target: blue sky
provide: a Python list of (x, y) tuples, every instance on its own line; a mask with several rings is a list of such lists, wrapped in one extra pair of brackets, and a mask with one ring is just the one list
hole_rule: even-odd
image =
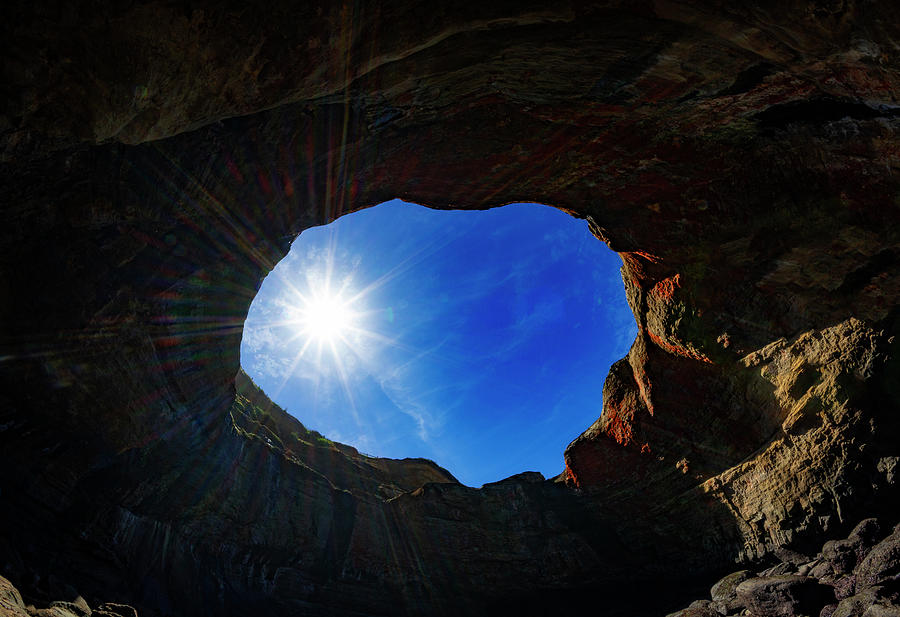
[[(431, 458), (472, 487), (525, 471), (539, 471), (549, 478), (564, 470), (563, 449), (601, 414), (603, 382), (611, 363), (625, 355), (637, 331), (625, 301), (618, 256), (590, 234), (586, 222), (538, 204), (514, 204), (486, 211), (438, 211), (394, 200), (303, 232), (287, 255), (265, 279), (245, 321), (241, 350), (242, 366), (270, 397), (313, 430), (375, 456)], [(329, 323), (331, 335), (313, 333), (323, 315)], [(309, 312), (318, 301), (322, 313)]]

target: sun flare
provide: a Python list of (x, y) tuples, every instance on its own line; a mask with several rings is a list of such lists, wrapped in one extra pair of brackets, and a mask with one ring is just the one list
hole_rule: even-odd
[(330, 343), (343, 338), (352, 329), (355, 316), (347, 302), (337, 295), (321, 295), (309, 299), (299, 310), (298, 324), (303, 335), (324, 343)]

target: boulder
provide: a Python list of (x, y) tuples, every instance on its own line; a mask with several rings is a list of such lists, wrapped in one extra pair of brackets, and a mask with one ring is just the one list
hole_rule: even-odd
[(861, 521), (856, 525), (847, 538), (858, 543), (858, 546), (863, 547), (868, 550), (875, 546), (881, 536), (881, 524), (877, 518), (868, 518)]
[(856, 577), (856, 589), (860, 590), (880, 583), (900, 580), (900, 533), (896, 531), (883, 540), (872, 549), (855, 571)]
[(68, 601), (53, 601), (50, 605), (51, 608), (58, 608), (66, 611), (77, 617), (91, 617), (92, 612), (86, 601), (81, 596), (77, 596), (74, 600)]
[(796, 615), (817, 615), (824, 606), (833, 602), (834, 594), (832, 589), (809, 577), (790, 575), (752, 578), (742, 582), (736, 588), (737, 597), (742, 606), (746, 607), (754, 617), (790, 617)]
[(849, 539), (833, 541), (826, 542), (822, 550), (822, 557), (831, 564), (833, 572), (838, 575), (851, 572), (857, 566), (857, 547), (856, 543)]
[(900, 617), (900, 606), (893, 604), (875, 604), (868, 608), (862, 615), (862, 617)]
[(737, 610), (740, 606), (737, 600), (736, 588), (741, 583), (752, 577), (752, 574), (747, 570), (741, 570), (732, 573), (724, 577), (712, 586), (710, 594), (714, 606), (719, 613), (726, 614), (734, 610)]
[(875, 604), (879, 599), (880, 587), (871, 587), (860, 593), (843, 599), (838, 603), (837, 607), (831, 617), (859, 617), (871, 606)]

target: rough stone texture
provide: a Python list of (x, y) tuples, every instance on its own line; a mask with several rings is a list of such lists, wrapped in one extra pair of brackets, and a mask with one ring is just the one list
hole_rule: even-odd
[[(138, 617), (138, 613), (133, 607), (116, 603), (101, 603), (96, 610), (92, 610), (86, 601), (81, 596), (77, 596), (70, 600), (55, 600), (48, 602), (39, 602), (42, 606), (37, 607), (30, 603), (26, 605), (19, 591), (9, 580), (0, 575), (0, 617)], [(75, 592), (68, 588), (69, 595)]]
[(665, 617), (718, 617), (719, 613), (708, 606), (693, 606), (670, 614)]
[(857, 588), (867, 587), (881, 583), (900, 581), (900, 527), (889, 536), (876, 545), (868, 554), (856, 570)]
[(739, 584), (753, 576), (751, 572), (747, 570), (742, 570), (730, 574), (724, 577), (711, 587), (710, 592), (710, 596), (715, 610), (722, 614), (729, 614), (740, 609), (741, 605), (737, 597), (736, 589)]
[(0, 576), (0, 617), (26, 617), (25, 607), (20, 593), (8, 580)]
[[(892, 546), (897, 530), (879, 544), (881, 525), (878, 519), (870, 518), (860, 522), (846, 538), (826, 542), (815, 559), (807, 564), (798, 565), (789, 561), (797, 555), (790, 551), (780, 551), (784, 560), (762, 571), (755, 578), (750, 571), (741, 571), (728, 575), (714, 585), (710, 592), (712, 600), (697, 600), (688, 607), (711, 607), (720, 615), (743, 614), (760, 615), (781, 615), (795, 617), (814, 615), (821, 617), (859, 617), (872, 614), (892, 615), (894, 611), (900, 610), (900, 580), (894, 577), (875, 585), (865, 581), (879, 579), (865, 575), (873, 563), (883, 564), (885, 547)], [(837, 554), (840, 561), (845, 561), (847, 553), (834, 547), (857, 546), (858, 564), (849, 569), (845, 575), (835, 577), (830, 567), (826, 569), (818, 567)], [(869, 552), (873, 544), (880, 550)], [(866, 555), (874, 555), (871, 563)], [(806, 576), (818, 571), (822, 574)], [(783, 575), (771, 575), (782, 571)]]
[[(375, 3), (237, 4), (206, 1), (191, 4), (5, 2), (2, 9), (0, 156), (0, 496), (0, 565), (38, 595), (51, 575), (75, 585), (89, 601), (119, 599), (147, 614), (470, 614), (548, 601), (557, 615), (581, 601), (593, 604), (631, 581), (656, 581), (624, 614), (666, 614), (665, 585), (684, 590), (678, 575), (715, 576), (734, 562), (770, 557), (781, 547), (814, 552), (863, 516), (889, 515), (898, 498), (900, 219), (899, 5), (861, 0), (725, 3), (702, 0), (582, 3)], [(640, 331), (629, 353), (607, 376), (598, 420), (565, 452), (566, 471), (557, 483), (522, 478), (477, 490), (462, 486), (430, 462), (372, 460), (338, 444), (322, 444), (279, 410), (236, 391), (241, 325), (260, 282), (303, 229), (397, 196), (438, 208), (485, 208), (523, 200), (544, 202), (586, 219), (592, 233), (622, 255), (624, 287)], [(577, 366), (599, 391), (603, 376)], [(865, 577), (894, 572), (872, 564)]]
[(792, 575), (776, 575), (753, 578), (739, 584), (735, 590), (740, 604), (750, 610), (750, 614), (762, 617), (785, 617), (797, 615), (817, 615), (823, 607), (834, 601), (834, 595), (831, 589), (812, 578)]
[(138, 617), (137, 611), (132, 607), (126, 605), (114, 603), (103, 603), (93, 612), (93, 617)]
[(79, 596), (71, 601), (61, 601), (59, 600), (51, 602), (50, 607), (52, 609), (61, 609), (77, 617), (90, 617), (92, 612), (86, 601)]
[(877, 603), (882, 594), (883, 589), (879, 587), (871, 587), (858, 594), (842, 599), (838, 604), (831, 617), (852, 617), (864, 614), (867, 609)]

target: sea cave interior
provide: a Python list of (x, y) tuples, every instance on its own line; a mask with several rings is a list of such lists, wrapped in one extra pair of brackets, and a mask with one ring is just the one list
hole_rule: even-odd
[[(729, 4), (709, 0), (573, 3), (272, 2), (265, 5), (212, 1), (66, 5), (13, 0), (4, 4), (0, 130), (0, 460), (0, 617), (117, 617), (571, 615), (712, 617), (900, 614), (900, 438), (900, 5), (884, 0), (799, 0)], [(358, 235), (381, 257), (421, 240), (417, 260), (430, 274), (409, 285), (426, 289), (456, 268), (462, 281), (418, 304), (414, 318), (448, 322), (431, 344), (410, 344), (386, 326), (412, 317), (400, 298), (378, 300), (370, 330), (403, 351), (391, 360), (328, 362), (348, 380), (364, 374), (404, 412), (407, 434), (361, 433), (356, 419), (325, 430), (315, 394), (275, 403), (286, 368), (252, 355), (294, 337), (320, 351), (362, 334), (369, 309), (315, 293), (276, 319), (295, 328), (259, 333), (251, 303), (292, 264), (291, 245), (359, 219)], [(480, 293), (476, 265), (501, 272), (496, 301), (476, 335), (513, 347), (512, 328), (527, 336), (545, 335), (548, 315), (585, 329), (598, 311), (593, 280), (602, 260), (612, 265), (598, 277), (618, 300), (611, 356), (584, 329), (543, 338), (541, 359), (510, 360), (514, 378), (497, 378), (501, 362), (460, 342), (461, 310), (444, 314), (436, 304)], [(484, 417), (517, 411), (502, 429), (512, 446), (451, 418), (455, 394), (475, 382)], [(451, 214), (488, 216), (472, 233), (453, 235), (449, 222), (423, 232), (370, 217), (387, 211), (401, 199), (410, 217)], [(523, 206), (578, 226), (580, 236), (563, 240), (537, 219), (504, 239), (500, 216)], [(419, 447), (443, 431), (470, 442), (469, 471), (454, 471), (455, 456)], [(346, 254), (339, 289), (349, 294), (374, 258)], [(361, 390), (319, 389), (350, 410), (367, 402)], [(398, 365), (431, 371), (429, 382), (396, 382)], [(527, 461), (539, 443), (554, 443), (553, 464)], [(448, 368), (451, 361), (478, 367), (468, 378)], [(455, 242), (463, 252), (452, 259), (437, 249)], [(576, 422), (562, 431), (547, 419)], [(507, 311), (514, 326), (493, 321)]]

